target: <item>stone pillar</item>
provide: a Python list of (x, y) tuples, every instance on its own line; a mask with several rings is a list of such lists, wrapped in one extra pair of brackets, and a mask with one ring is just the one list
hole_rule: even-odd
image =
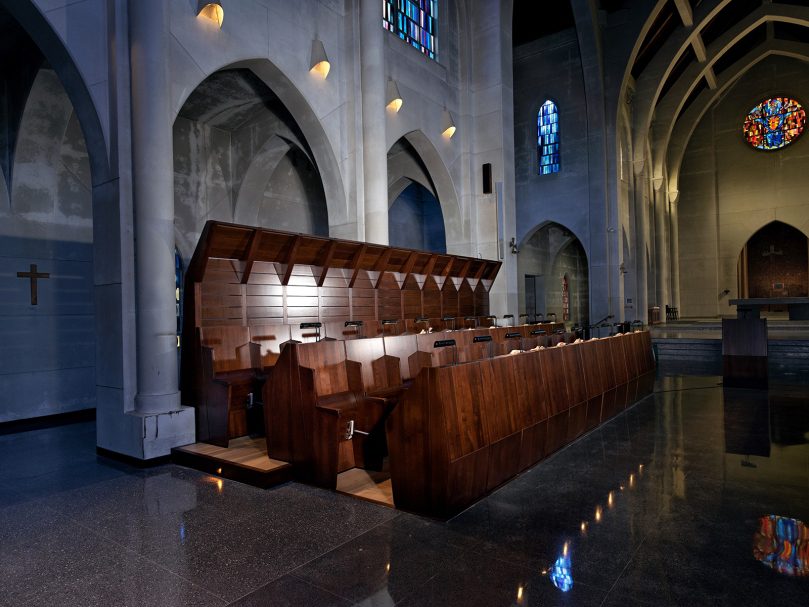
[(680, 305), (679, 272), (679, 232), (677, 208), (677, 201), (670, 201), (669, 215), (670, 253), (671, 283), (671, 297), (672, 301), (671, 305), (679, 309)]
[(661, 321), (665, 321), (665, 305), (672, 305), (670, 298), (668, 265), (670, 253), (668, 245), (667, 229), (668, 225), (667, 200), (667, 192), (661, 188), (654, 191), (655, 233), (655, 266), (657, 278), (656, 283), (657, 289), (656, 293), (657, 303), (661, 309)]
[(638, 175), (634, 175), (635, 184), (634, 191), (635, 237), (636, 294), (636, 303), (637, 307), (636, 318), (648, 325), (648, 309), (649, 305), (648, 298), (648, 282), (649, 278), (647, 270), (646, 251), (647, 250), (649, 223), (647, 202), (645, 194), (645, 189), (642, 177)]
[(363, 152), (364, 212), (366, 241), (385, 245), (389, 245), (386, 126), (385, 101), (384, 36), (385, 31), (382, 27), (380, 4), (377, 0), (361, 0), (361, 15), (360, 40)]
[(173, 149), (170, 98), (169, 61), (170, 52), (169, 7), (164, 0), (139, 0), (129, 3), (129, 16), (131, 64), (131, 105), (133, 189), (135, 225), (137, 384), (136, 411), (143, 413), (164, 412), (179, 409), (175, 303)]

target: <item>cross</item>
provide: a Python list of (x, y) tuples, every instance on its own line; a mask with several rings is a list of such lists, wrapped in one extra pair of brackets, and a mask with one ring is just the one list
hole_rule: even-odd
[(37, 305), (37, 279), (48, 279), (51, 275), (48, 273), (38, 273), (36, 264), (30, 264), (30, 272), (17, 272), (17, 278), (26, 278), (30, 279), (30, 283), (31, 305)]
[(778, 255), (783, 255), (783, 251), (781, 250), (776, 250), (774, 245), (770, 245), (770, 247), (769, 251), (763, 251), (762, 256), (766, 257)]

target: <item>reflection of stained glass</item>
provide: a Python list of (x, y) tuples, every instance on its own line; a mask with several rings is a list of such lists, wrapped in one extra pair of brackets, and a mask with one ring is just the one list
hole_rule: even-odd
[(397, 36), (432, 59), (436, 59), (437, 53), (437, 30), (438, 0), (382, 0), (383, 18), (383, 27)]
[(572, 588), (573, 584), (570, 553), (563, 553), (555, 562), (550, 572), (550, 578), (553, 585), (563, 592), (567, 592)]
[(759, 518), (759, 528), (754, 537), (753, 553), (755, 558), (776, 571), (783, 574), (797, 576), (809, 576), (809, 529), (801, 520), (773, 515), (769, 515)]
[(779, 149), (791, 143), (800, 136), (803, 131), (805, 122), (805, 111), (798, 101), (785, 97), (775, 97), (763, 101), (751, 110), (744, 122), (743, 131), (746, 141), (755, 149), (770, 150)]
[(542, 175), (559, 172), (560, 168), (559, 151), (559, 135), (558, 112), (556, 104), (547, 99), (539, 110), (537, 118), (537, 140), (539, 163), (539, 174)]

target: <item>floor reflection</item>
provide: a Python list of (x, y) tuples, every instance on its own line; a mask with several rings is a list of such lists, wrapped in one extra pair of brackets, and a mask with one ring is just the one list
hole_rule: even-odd
[(759, 530), (754, 534), (753, 549), (753, 554), (756, 559), (781, 574), (792, 576), (809, 576), (809, 529), (802, 521), (776, 515), (769, 515), (761, 518), (759, 522)]

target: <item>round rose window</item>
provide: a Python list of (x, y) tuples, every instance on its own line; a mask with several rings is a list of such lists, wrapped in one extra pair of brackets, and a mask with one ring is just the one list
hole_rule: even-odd
[(773, 150), (783, 148), (791, 143), (800, 136), (804, 129), (806, 113), (801, 104), (796, 100), (785, 97), (775, 97), (764, 100), (750, 111), (745, 120), (743, 130), (746, 141), (754, 148), (764, 150)]

